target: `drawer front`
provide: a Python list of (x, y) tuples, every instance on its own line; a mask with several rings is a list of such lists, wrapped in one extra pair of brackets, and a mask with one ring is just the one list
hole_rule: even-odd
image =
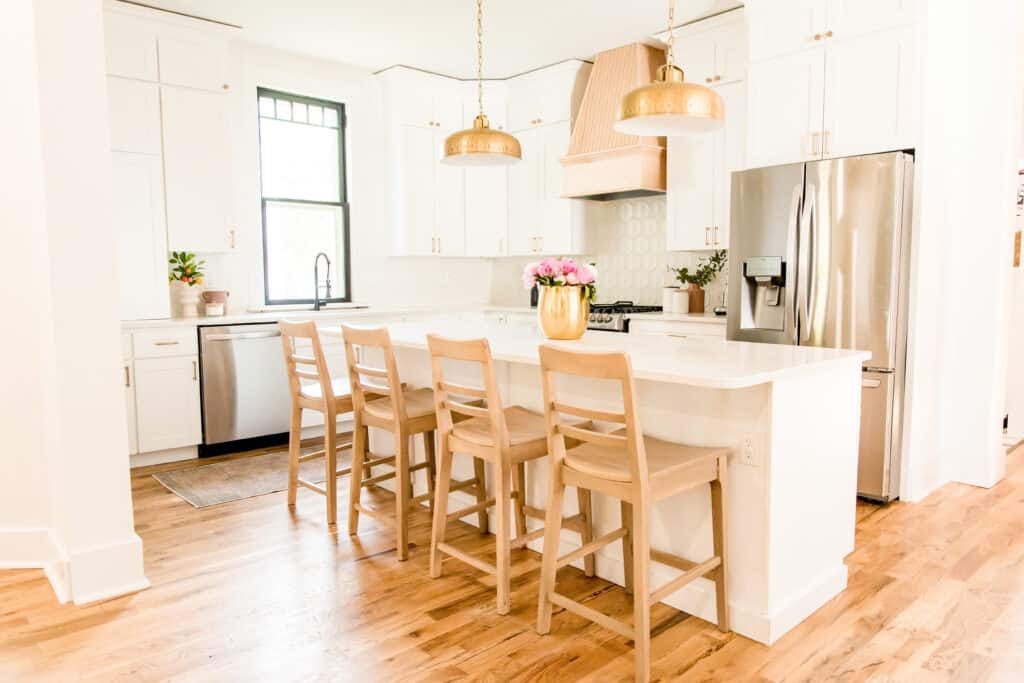
[(726, 325), (716, 323), (669, 321), (637, 320), (630, 320), (630, 334), (658, 334), (684, 336), (710, 337), (725, 338), (726, 330)]
[(166, 328), (134, 331), (133, 336), (134, 358), (151, 358), (195, 355), (198, 353), (197, 330), (193, 326), (183, 328)]

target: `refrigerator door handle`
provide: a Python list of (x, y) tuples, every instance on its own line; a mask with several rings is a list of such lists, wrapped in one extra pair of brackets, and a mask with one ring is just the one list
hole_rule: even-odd
[(798, 267), (797, 284), (795, 300), (795, 313), (799, 328), (799, 338), (797, 343), (802, 343), (810, 339), (809, 312), (808, 295), (811, 277), (810, 270), (812, 258), (812, 239), (809, 233), (809, 226), (810, 202), (814, 202), (814, 185), (807, 184), (798, 220), (798, 248), (797, 259)]
[(800, 284), (797, 269), (793, 267), (798, 261), (798, 237), (803, 195), (803, 186), (801, 182), (795, 186), (792, 193), (787, 239), (788, 251), (786, 258), (789, 264), (789, 273), (788, 277), (791, 281), (786, 283), (787, 289), (792, 292), (792, 301), (791, 318), (792, 324), (789, 331), (789, 342), (794, 345), (798, 343), (799, 337), (798, 325), (799, 315), (799, 300), (797, 292)]
[(802, 286), (804, 293), (804, 325), (801, 329), (804, 333), (802, 341), (809, 341), (811, 337), (811, 314), (816, 308), (818, 289), (816, 281), (817, 269), (817, 258), (816, 251), (818, 244), (816, 205), (815, 195), (816, 189), (813, 185), (808, 187), (809, 201), (805, 203), (807, 219), (807, 227), (805, 234), (808, 243), (806, 252), (801, 262), (806, 264), (806, 278)]

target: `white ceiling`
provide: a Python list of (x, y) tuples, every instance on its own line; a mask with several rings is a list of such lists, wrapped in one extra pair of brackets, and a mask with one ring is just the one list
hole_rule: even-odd
[[(302, 54), (377, 70), (398, 63), (457, 77), (476, 76), (475, 22), (475, 0), (232, 0), (138, 0), (143, 4), (243, 26), (244, 40)], [(589, 58), (602, 50), (645, 39), (665, 28), (668, 0), (484, 0), (485, 77), (500, 78), (570, 58)], [(738, 0), (679, 0), (676, 12), (676, 25), (741, 5)]]

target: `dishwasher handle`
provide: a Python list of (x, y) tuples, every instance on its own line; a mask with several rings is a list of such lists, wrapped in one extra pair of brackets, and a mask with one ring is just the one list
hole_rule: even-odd
[(280, 331), (270, 331), (266, 332), (227, 333), (223, 334), (212, 334), (204, 336), (204, 340), (211, 341), (229, 341), (266, 338), (278, 337), (281, 335)]

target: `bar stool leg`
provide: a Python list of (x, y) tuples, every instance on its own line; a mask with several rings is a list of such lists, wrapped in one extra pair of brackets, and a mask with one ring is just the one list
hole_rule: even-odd
[(302, 409), (297, 402), (293, 402), (290, 419), (289, 440), (289, 464), (287, 501), (289, 506), (295, 506), (297, 495), (297, 486), (299, 459), (301, 444), (301, 425)]
[(711, 495), (714, 554), (720, 558), (720, 564), (712, 573), (716, 588), (716, 615), (718, 629), (723, 632), (729, 631), (728, 601), (726, 570), (727, 542), (726, 536), (727, 526), (726, 521), (725, 498), (727, 491), (727, 456), (719, 456), (718, 461), (718, 478), (710, 483)]
[(509, 516), (511, 504), (511, 469), (503, 457), (494, 467), (495, 484), (496, 538), (496, 561), (497, 613), (503, 615), (508, 614), (510, 610), (510, 559), (511, 552), (510, 541)]
[[(585, 545), (593, 540), (592, 519), (592, 499), (590, 490), (582, 488), (577, 488), (577, 497), (579, 510), (582, 517), (582, 525), (581, 540), (583, 545)], [(595, 576), (595, 553), (590, 553), (584, 557), (585, 576), (590, 577)]]
[(430, 577), (439, 578), (442, 573), (442, 556), (437, 544), (445, 542), (449, 491), (452, 465), (452, 454), (448, 447), (447, 438), (442, 434), (440, 440), (440, 460), (434, 497), (430, 565)]
[(409, 438), (400, 432), (395, 433), (396, 479), (396, 518), (397, 540), (397, 553), (399, 561), (405, 561), (408, 557), (408, 511), (410, 494), (409, 449)]
[(435, 431), (429, 431), (422, 434), (424, 444), (425, 460), (427, 465), (426, 472), (427, 482), (428, 504), (430, 510), (432, 511), (434, 506), (434, 493), (436, 485), (436, 468)]
[[(473, 456), (474, 471), (476, 494), (476, 499), (478, 503), (482, 503), (487, 499), (487, 495), (484, 460)], [(489, 526), (488, 517), (486, 509), (482, 509), (478, 514), (478, 520), (479, 534), (486, 535), (489, 530)]]
[(359, 512), (357, 508), (361, 501), (362, 481), (364, 473), (370, 469), (364, 466), (368, 448), (368, 428), (361, 424), (357, 415), (353, 430), (352, 467), (350, 482), (348, 528), (350, 536), (358, 533)]
[(325, 486), (327, 501), (327, 523), (332, 526), (336, 524), (337, 512), (337, 456), (336, 447), (337, 443), (336, 424), (336, 415), (330, 410), (325, 416), (324, 428), (325, 472), (326, 477)]
[(545, 531), (541, 573), (539, 585), (538, 614), (536, 631), (540, 634), (547, 634), (550, 630), (552, 611), (550, 596), (555, 587), (560, 534), (562, 522), (564, 495), (565, 487), (561, 479), (561, 467), (556, 465), (551, 468), (550, 477), (551, 477), (545, 522)]
[(515, 493), (514, 505), (516, 529), (516, 535), (519, 536), (526, 534), (526, 517), (525, 513), (526, 495), (526, 486), (525, 463), (521, 462), (514, 466), (513, 474), (512, 489)]
[(620, 500), (621, 526), (628, 532), (622, 539), (623, 564), (624, 568), (624, 587), (627, 594), (633, 594), (633, 555), (634, 551), (632, 542), (633, 526), (632, 505), (628, 502)]
[(635, 681), (646, 682), (650, 679), (650, 619), (649, 549), (647, 511), (644, 505), (637, 505), (633, 511), (633, 571), (634, 591), (633, 595), (634, 609)]

